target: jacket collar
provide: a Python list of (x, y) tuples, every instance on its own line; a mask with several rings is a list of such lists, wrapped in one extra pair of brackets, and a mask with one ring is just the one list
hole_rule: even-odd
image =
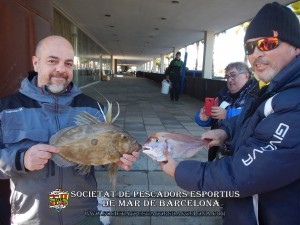
[(66, 89), (64, 93), (56, 95), (48, 91), (46, 87), (45, 86), (41, 87), (37, 87), (37, 78), (38, 74), (34, 71), (30, 71), (27, 77), (22, 81), (21, 86), (19, 90), (20, 92), (30, 98), (38, 101), (43, 102), (53, 103), (53, 98), (58, 98), (61, 105), (62, 104), (68, 104), (73, 98), (81, 93), (81, 92), (78, 87), (71, 82)]

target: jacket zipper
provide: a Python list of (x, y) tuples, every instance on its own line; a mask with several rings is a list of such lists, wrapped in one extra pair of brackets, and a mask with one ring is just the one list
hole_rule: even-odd
[[(60, 125), (58, 117), (58, 98), (55, 96), (53, 96), (55, 104), (55, 110), (54, 108), (55, 118), (57, 130), (58, 132), (60, 129)], [(62, 189), (63, 191), (63, 171), (61, 167), (59, 167), (59, 189)], [(62, 215), (61, 212), (58, 212), (58, 216), (59, 224), (62, 225), (63, 225)]]

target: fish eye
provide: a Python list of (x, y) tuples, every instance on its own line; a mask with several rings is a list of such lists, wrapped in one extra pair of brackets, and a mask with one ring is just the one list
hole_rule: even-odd
[(122, 137), (120, 138), (127, 139), (127, 136), (122, 134), (121, 136)]
[(156, 143), (159, 143), (159, 139), (157, 137), (155, 140)]

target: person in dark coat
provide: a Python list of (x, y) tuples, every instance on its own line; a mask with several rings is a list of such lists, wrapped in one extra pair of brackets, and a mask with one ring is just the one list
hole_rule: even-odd
[(223, 225), (266, 225), (299, 224), (300, 200), (300, 175), (299, 171), (300, 159), (300, 119), (300, 33), (299, 20), (293, 11), (284, 5), (275, 2), (266, 4), (254, 18), (247, 29), (244, 39), (245, 52), (257, 78), (267, 84), (257, 93), (251, 93), (240, 115), (227, 120), (223, 120), (220, 129), (206, 131), (201, 138), (209, 141), (208, 147), (219, 146), (226, 140), (231, 139), (231, 147), (234, 154), (212, 162), (201, 162), (193, 160), (182, 161), (178, 165), (171, 156), (166, 153), (168, 163), (161, 163), (164, 172), (174, 177), (177, 185), (186, 190), (195, 191), (212, 191), (221, 195), (222, 191), (226, 193), (235, 192), (234, 196), (223, 199), (225, 214)]
[(181, 78), (181, 74), (184, 62), (180, 59), (182, 53), (178, 52), (176, 53), (176, 57), (171, 61), (169, 66), (167, 72), (169, 76), (170, 82), (171, 80), (170, 98), (172, 101), (174, 100), (178, 101), (179, 100), (180, 88)]

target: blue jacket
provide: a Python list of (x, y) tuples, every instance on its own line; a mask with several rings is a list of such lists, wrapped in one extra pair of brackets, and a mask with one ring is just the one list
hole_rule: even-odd
[(224, 120), (221, 129), (225, 130), (232, 139), (233, 156), (224, 157), (220, 160), (212, 162), (184, 161), (177, 166), (175, 173), (175, 178), (178, 185), (187, 190), (220, 191), (239, 191), (241, 197), (225, 199), (225, 212), (224, 225), (255, 225), (260, 224), (267, 225), (300, 224), (300, 140), (299, 136), (300, 132), (300, 58), (299, 56), (275, 76), (270, 84), (248, 100), (240, 115), (229, 120)]
[(85, 218), (84, 210), (96, 210), (97, 202), (97, 198), (69, 198), (69, 205), (60, 212), (58, 212), (54, 209), (49, 207), (49, 193), (59, 188), (69, 192), (74, 191), (93, 191), (97, 190), (97, 186), (93, 171), (84, 176), (78, 174), (73, 167), (62, 168), (57, 166), (50, 159), (43, 169), (34, 171), (29, 171), (24, 168), (24, 152), (33, 145), (40, 143), (47, 144), (51, 136), (59, 130), (67, 127), (74, 126), (74, 116), (79, 112), (86, 111), (94, 115), (99, 115), (98, 111), (99, 107), (96, 101), (85, 95), (75, 86), (70, 85), (68, 91), (61, 95), (54, 95), (47, 92), (45, 88), (39, 88), (35, 85), (37, 76), (30, 76), (23, 80), (19, 92), (1, 99), (0, 106), (0, 178), (10, 179), (12, 192), (11, 197), (12, 219), (14, 224), (75, 224)]
[[(239, 92), (231, 95), (227, 87), (227, 86), (218, 91), (218, 97), (219, 105), (224, 101), (228, 103), (230, 103), (229, 104), (226, 109), (226, 119), (228, 119), (240, 114), (247, 98), (249, 92), (256, 88), (258, 83), (256, 79), (252, 78), (243, 86)], [(211, 117), (206, 121), (204, 121), (200, 120), (200, 112), (197, 112), (195, 116), (195, 120), (198, 125), (203, 127), (207, 127), (211, 126), (213, 130), (219, 127), (219, 123), (217, 119), (212, 119), (212, 117)]]

